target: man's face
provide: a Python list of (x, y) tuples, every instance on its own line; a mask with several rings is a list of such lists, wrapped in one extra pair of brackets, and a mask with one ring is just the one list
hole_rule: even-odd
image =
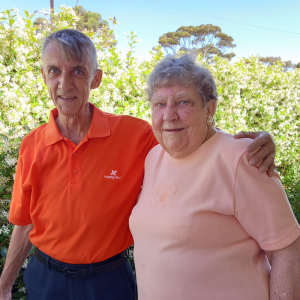
[(88, 101), (90, 90), (98, 87), (101, 81), (102, 74), (100, 69), (95, 73), (92, 64), (89, 62), (80, 62), (75, 58), (70, 61), (63, 57), (59, 49), (59, 47), (55, 42), (49, 44), (46, 48), (43, 59), (43, 63), (42, 74), (50, 96), (60, 114), (67, 116), (79, 115)]

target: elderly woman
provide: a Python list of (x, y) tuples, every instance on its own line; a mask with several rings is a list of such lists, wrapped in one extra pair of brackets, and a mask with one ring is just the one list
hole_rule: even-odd
[(186, 55), (179, 58), (169, 56), (157, 65), (149, 78), (147, 90), (152, 109), (152, 122), (154, 134), (160, 143), (149, 152), (145, 162), (145, 174), (142, 192), (130, 218), (130, 228), (134, 238), (135, 247), (134, 254), (137, 278), (139, 300), (180, 300), (184, 299), (241, 300), (300, 299), (300, 245), (299, 241), (300, 229), (290, 207), (283, 188), (277, 175), (270, 177), (248, 164), (249, 155), (246, 151), (249, 139), (235, 140), (232, 136), (214, 128), (214, 115), (217, 103), (217, 90), (213, 79), (209, 71), (196, 65), (192, 56)]

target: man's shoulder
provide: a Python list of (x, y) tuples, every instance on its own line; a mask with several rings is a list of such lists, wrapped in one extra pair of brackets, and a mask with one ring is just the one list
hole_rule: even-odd
[(146, 121), (136, 117), (128, 115), (121, 115), (105, 112), (103, 113), (109, 118), (107, 119), (114, 120), (121, 120), (125, 122), (129, 122), (144, 123), (149, 125), (150, 124)]
[[(29, 161), (33, 156), (37, 148), (37, 145), (42, 146), (40, 145), (45, 145), (44, 140), (44, 134), (47, 123), (45, 123), (28, 133), (22, 140), (20, 148), (20, 154), (18, 155), (25, 157)], [(44, 149), (41, 150), (44, 151)]]
[(23, 139), (22, 142), (22, 144), (25, 144), (33, 142), (33, 140), (35, 140), (43, 137), (44, 136), (44, 132), (47, 125), (47, 123), (45, 123), (43, 124), (29, 132)]
[(118, 115), (110, 113), (104, 112), (108, 119), (110, 126), (114, 127), (114, 126), (118, 127), (118, 129), (122, 128), (125, 130), (129, 130), (129, 129), (142, 132), (151, 130), (152, 132), (152, 128), (150, 124), (146, 121), (132, 116), (126, 115)]

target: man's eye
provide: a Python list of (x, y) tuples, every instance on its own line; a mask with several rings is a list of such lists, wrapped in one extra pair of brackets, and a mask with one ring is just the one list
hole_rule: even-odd
[(157, 107), (161, 107), (165, 104), (158, 102), (160, 103), (155, 103), (155, 105), (153, 106)]
[(58, 70), (54, 68), (52, 69), (50, 69), (49, 72), (51, 74), (57, 74), (58, 72)]
[(80, 76), (82, 76), (84, 74), (82, 70), (79, 69), (74, 71), (75, 75)]

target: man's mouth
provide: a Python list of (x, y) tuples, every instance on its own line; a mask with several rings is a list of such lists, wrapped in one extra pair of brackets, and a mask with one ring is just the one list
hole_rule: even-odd
[(57, 97), (60, 98), (60, 99), (65, 101), (72, 100), (76, 99), (78, 97), (74, 96), (64, 96), (61, 95)]

